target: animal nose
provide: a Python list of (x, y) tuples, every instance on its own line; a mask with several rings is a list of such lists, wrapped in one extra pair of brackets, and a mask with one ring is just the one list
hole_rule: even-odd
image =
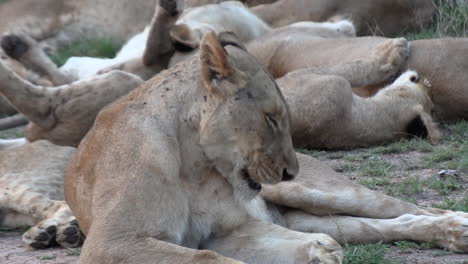
[(294, 179), (294, 175), (289, 173), (287, 169), (286, 168), (283, 170), (282, 181), (289, 181), (293, 179)]
[(414, 76), (413, 74), (410, 78), (410, 81), (416, 83), (418, 83), (420, 79), (418, 75), (416, 73)]

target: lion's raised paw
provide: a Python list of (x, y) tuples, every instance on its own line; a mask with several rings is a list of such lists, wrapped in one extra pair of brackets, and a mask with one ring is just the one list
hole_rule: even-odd
[(178, 5), (179, 7), (178, 2), (177, 0), (160, 0), (159, 5), (161, 7), (165, 9), (171, 16), (175, 16), (179, 14)]

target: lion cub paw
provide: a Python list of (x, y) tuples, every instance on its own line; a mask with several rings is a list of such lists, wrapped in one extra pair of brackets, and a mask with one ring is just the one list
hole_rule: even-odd
[(387, 41), (381, 43), (374, 48), (371, 54), (371, 56), (377, 61), (379, 70), (384, 74), (389, 76), (397, 73), (402, 67), (406, 62), (409, 56), (409, 42), (404, 38), (388, 39)]

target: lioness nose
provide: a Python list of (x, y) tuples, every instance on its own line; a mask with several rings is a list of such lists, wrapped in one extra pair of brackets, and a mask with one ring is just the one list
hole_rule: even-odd
[(289, 173), (286, 168), (283, 170), (282, 181), (289, 181), (293, 179), (294, 179), (294, 175)]

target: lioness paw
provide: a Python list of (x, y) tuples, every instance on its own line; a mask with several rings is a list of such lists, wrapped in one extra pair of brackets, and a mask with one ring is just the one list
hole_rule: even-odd
[(441, 233), (439, 236), (442, 236), (436, 241), (440, 246), (449, 250), (453, 252), (459, 252), (468, 253), (468, 218), (458, 215), (456, 213), (446, 216), (441, 216), (437, 224)]
[(66, 248), (74, 248), (79, 246), (83, 243), (84, 239), (84, 236), (80, 229), (77, 221), (75, 217), (71, 215), (65, 222), (65, 223), (59, 225), (57, 231), (56, 239), (57, 243)]
[(399, 71), (403, 65), (407, 61), (409, 54), (409, 42), (404, 38), (397, 38), (395, 39), (390, 39), (376, 46), (373, 50), (371, 56), (375, 59), (378, 64), (379, 70), (383, 73), (388, 75), (392, 75)]
[(29, 246), (35, 249), (43, 249), (54, 245), (57, 243), (64, 247), (69, 248), (77, 247), (81, 245), (84, 240), (84, 236), (81, 232), (75, 217), (68, 217), (63, 223), (56, 219), (47, 219), (42, 221), (35, 226), (30, 228), (27, 232), (23, 234), (23, 242)]
[(35, 226), (31, 227), (28, 231), (23, 234), (23, 242), (29, 246), (35, 249), (43, 249), (53, 245), (55, 243), (55, 239), (57, 230), (58, 221), (55, 219), (45, 219)]
[(327, 235), (321, 234), (314, 234), (317, 235), (317, 239), (310, 242), (305, 245), (303, 249), (304, 251), (299, 254), (304, 254), (305, 259), (304, 263), (313, 264), (335, 264), (342, 263), (342, 258), (343, 258), (341, 246), (334, 240)]
[(175, 16), (177, 15), (182, 11), (178, 9), (180, 9), (182, 8), (180, 2), (179, 4), (177, 0), (160, 0), (159, 5), (161, 7), (168, 12), (170, 16)]
[(18, 59), (22, 57), (22, 55), (28, 51), (30, 47), (29, 46), (22, 38), (16, 35), (4, 35), (1, 41), (1, 46), (5, 53), (9, 56), (14, 59)]

